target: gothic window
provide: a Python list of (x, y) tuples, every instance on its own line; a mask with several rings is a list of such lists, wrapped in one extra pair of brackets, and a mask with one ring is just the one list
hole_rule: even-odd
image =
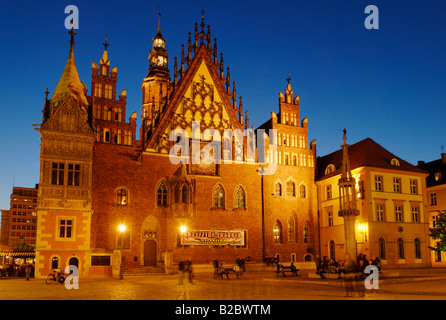
[(224, 208), (224, 206), (225, 200), (224, 202), (225, 195), (223, 187), (219, 184), (214, 188), (214, 195), (213, 193), (214, 203), (214, 208)]
[(110, 99), (112, 99), (112, 86), (110, 85), (106, 85), (105, 88), (105, 98)]
[(181, 190), (181, 197), (182, 201), (180, 202), (184, 203), (188, 203), (189, 202), (188, 199), (188, 189), (186, 185), (183, 185), (183, 186)]
[(163, 181), (158, 185), (157, 192), (157, 205), (160, 206), (167, 206), (167, 200), (168, 190), (165, 181)]
[(288, 219), (288, 243), (294, 243), (295, 241), (295, 221), (294, 217), (290, 215)]
[(299, 196), (301, 199), (305, 199), (306, 197), (306, 189), (305, 185), (300, 185), (299, 190)]
[(240, 186), (236, 189), (235, 196), (235, 208), (241, 209), (245, 209), (245, 193), (244, 189)]
[(116, 192), (116, 201), (118, 205), (127, 205), (128, 203), (128, 190), (125, 188), (118, 188)]
[(276, 222), (276, 223), (273, 228), (273, 241), (275, 244), (279, 244), (282, 243), (282, 230), (281, 226), (279, 222)]
[(304, 226), (303, 233), (303, 237), (304, 243), (309, 243), (309, 228), (308, 224), (305, 224)]
[(289, 181), (287, 182), (286, 183), (286, 196), (289, 197), (295, 197), (296, 193), (295, 187), (295, 183), (293, 181)]
[(282, 196), (282, 187), (281, 183), (277, 182), (275, 185), (275, 196)]

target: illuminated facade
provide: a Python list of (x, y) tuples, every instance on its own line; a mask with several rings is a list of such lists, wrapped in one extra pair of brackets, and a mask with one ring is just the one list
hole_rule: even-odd
[[(426, 191), (427, 197), (426, 210), (428, 211), (429, 225), (430, 229), (436, 226), (437, 217), (439, 212), (446, 210), (446, 153), (441, 153), (441, 158), (430, 162), (419, 161), (418, 165), (421, 169), (426, 170), (429, 174), (426, 180), (427, 187)], [(432, 267), (446, 267), (446, 252), (436, 252), (432, 250), (431, 255)], [(436, 247), (438, 240), (430, 239), (430, 247)]]
[[(428, 237), (429, 215), (425, 207), (426, 202), (426, 172), (395, 156), (371, 139), (368, 138), (350, 146), (348, 150), (352, 175), (355, 179), (356, 206), (359, 214), (356, 218), (354, 230), (356, 241), (356, 251), (366, 255), (368, 259), (380, 258), (384, 267), (422, 267), (429, 266), (431, 262)], [(318, 206), (320, 217), (321, 255), (331, 259), (341, 260), (345, 259), (345, 246), (344, 221), (338, 214), (340, 207), (338, 182), (341, 176), (342, 150), (317, 158), (318, 174), (316, 182), (318, 190)]]
[[(142, 83), (141, 124), (137, 138), (135, 112), (126, 123), (126, 89), (117, 95), (117, 68), (111, 68), (106, 44), (100, 64), (92, 63), (91, 95), (79, 79), (74, 62), (74, 34), (73, 30), (68, 62), (52, 97), (45, 102), (43, 120), (38, 129), (41, 135), (41, 167), (39, 188), (36, 275), (43, 276), (53, 269), (73, 264), (79, 268), (80, 275), (114, 275), (123, 261), (124, 268), (161, 267), (167, 272), (172, 271), (180, 260), (190, 258), (196, 263), (209, 263), (216, 259), (232, 264), (237, 256), (255, 262), (262, 262), (265, 255), (280, 255), (281, 261), (312, 261), (319, 251), (316, 192), (314, 182), (316, 147), (315, 141), (308, 143), (307, 119), (299, 119), (299, 97), (294, 97), (290, 83), (279, 97), (279, 114), (272, 113), (271, 119), (255, 131), (249, 125), (248, 113), (243, 110), (242, 98), (237, 96), (236, 85), (230, 81), (229, 68), (224, 68), (222, 54), (218, 55), (216, 38), (211, 42), (210, 29), (203, 20), (199, 27), (196, 23), (194, 37), (190, 32), (187, 47), (182, 49), (181, 58), (174, 60), (173, 80), (168, 67), (169, 59), (159, 23), (149, 56), (149, 69)], [(252, 139), (255, 132), (258, 139), (263, 136), (258, 130), (277, 129), (277, 150), (264, 149), (271, 164), (261, 164), (257, 158), (258, 150)], [(174, 153), (183, 163), (173, 163), (170, 153), (179, 142), (190, 153)], [(271, 176), (258, 174), (273, 164), (278, 166)], [(220, 158), (224, 160), (219, 164), (206, 160)], [(120, 231), (119, 226), (125, 226), (125, 231)]]

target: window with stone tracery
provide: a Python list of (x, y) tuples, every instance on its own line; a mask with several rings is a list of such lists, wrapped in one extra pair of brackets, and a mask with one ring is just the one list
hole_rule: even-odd
[(235, 196), (235, 208), (242, 209), (246, 208), (245, 207), (245, 193), (244, 189), (240, 186), (239, 186), (236, 191)]

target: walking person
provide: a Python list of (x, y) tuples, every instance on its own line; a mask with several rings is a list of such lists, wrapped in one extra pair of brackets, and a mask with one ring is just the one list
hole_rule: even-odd
[(184, 270), (185, 266), (183, 261), (180, 261), (178, 265), (179, 275), (179, 283), (177, 283), (183, 285), (183, 280)]
[(193, 277), (192, 269), (192, 265), (191, 258), (189, 258), (189, 259), (186, 263), (187, 269), (186, 267), (189, 277), (188, 275), (189, 283), (193, 283), (192, 277)]

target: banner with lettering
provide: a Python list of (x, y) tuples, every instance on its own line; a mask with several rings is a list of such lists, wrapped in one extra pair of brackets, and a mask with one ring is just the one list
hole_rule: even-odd
[(184, 245), (222, 245), (241, 246), (245, 246), (245, 232), (242, 230), (192, 230), (184, 233)]

